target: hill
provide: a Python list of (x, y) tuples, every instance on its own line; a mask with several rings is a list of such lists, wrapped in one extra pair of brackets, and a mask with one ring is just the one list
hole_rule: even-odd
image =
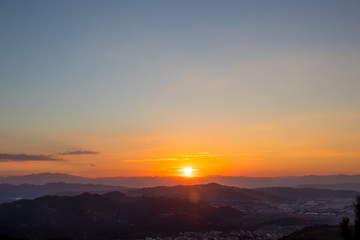
[(32, 200), (23, 200), (0, 204), (0, 233), (7, 234), (16, 238), (23, 236), (30, 238), (66, 237), (76, 239), (94, 239), (94, 240), (143, 237), (156, 234), (174, 234), (184, 231), (230, 230), (239, 228), (241, 224), (240, 218), (244, 214), (230, 207), (215, 208), (204, 202), (200, 201), (195, 203), (181, 198), (149, 197), (130, 197), (118, 192), (111, 192), (103, 195), (85, 193), (77, 196), (68, 197), (50, 196), (43, 197)]
[(352, 199), (360, 193), (355, 191), (335, 190), (318, 189), (310, 188), (292, 188), (276, 187), (268, 188), (250, 189), (225, 186), (215, 183), (208, 183), (210, 184), (194, 185), (182, 185), (170, 187), (164, 186), (149, 188), (136, 189), (127, 191), (127, 194), (134, 196), (157, 196), (176, 197), (180, 197), (195, 201), (200, 200), (210, 202), (212, 203), (222, 201), (238, 201), (242, 202), (251, 201), (256, 201), (265, 203), (272, 202), (282, 203), (283, 202), (302, 201), (318, 199), (328, 199), (337, 198)]
[(31, 199), (39, 197), (46, 195), (63, 194), (70, 195), (75, 195), (75, 192), (79, 194), (85, 192), (98, 192), (121, 191), (125, 191), (126, 188), (119, 186), (110, 186), (98, 184), (73, 184), (58, 182), (60, 183), (48, 183), (43, 185), (25, 184), (18, 185), (6, 184), (0, 184), (0, 202), (6, 202), (13, 201), (19, 199)]

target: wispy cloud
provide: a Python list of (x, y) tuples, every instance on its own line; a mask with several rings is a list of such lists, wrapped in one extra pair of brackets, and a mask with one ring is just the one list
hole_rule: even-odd
[(68, 151), (59, 153), (56, 155), (96, 155), (100, 153), (98, 152), (85, 150), (83, 151)]
[(162, 159), (147, 159), (131, 160), (125, 160), (122, 162), (149, 162), (164, 161), (176, 161), (179, 159), (173, 158), (166, 158)]
[(32, 161), (65, 161), (64, 159), (58, 158), (52, 155), (39, 155), (21, 154), (6, 154), (2, 153), (1, 155), (0, 153), (0, 162), (6, 162), (11, 161), (15, 162)]
[(227, 157), (234, 156), (252, 156), (256, 154), (223, 154), (219, 153), (221, 154), (216, 154), (208, 152), (200, 152), (196, 154), (186, 154), (182, 156), (185, 157), (190, 157), (188, 158), (195, 157), (207, 157), (222, 156), (226, 157), (229, 156)]

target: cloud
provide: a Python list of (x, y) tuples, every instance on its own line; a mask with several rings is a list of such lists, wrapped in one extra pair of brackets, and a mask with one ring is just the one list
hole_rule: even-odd
[(12, 161), (16, 162), (29, 161), (66, 161), (63, 159), (55, 157), (52, 155), (38, 155), (20, 154), (2, 154), (4, 153), (0, 154), (0, 162), (5, 162)]
[(252, 156), (256, 154), (246, 154), (248, 153), (244, 154), (243, 153), (241, 154), (215, 154), (208, 152), (200, 152), (197, 154), (186, 154), (182, 156), (185, 157), (190, 157), (188, 158), (195, 157), (216, 157), (218, 156), (223, 157), (240, 156), (240, 157), (247, 156)]
[(200, 152), (197, 154), (187, 154), (182, 156), (187, 157), (198, 157), (213, 156), (220, 156), (223, 154), (212, 154), (209, 152)]
[(98, 152), (92, 151), (88, 151), (87, 150), (83, 151), (68, 151), (56, 154), (59, 155), (96, 155), (100, 153)]

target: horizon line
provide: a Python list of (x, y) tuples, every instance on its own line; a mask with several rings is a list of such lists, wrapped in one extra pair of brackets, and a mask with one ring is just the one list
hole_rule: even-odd
[(155, 175), (131, 176), (122, 176), (124, 175), (116, 176), (94, 177), (88, 177), (79, 175), (75, 175), (61, 172), (40, 172), (38, 173), (34, 173), (19, 175), (0, 175), (0, 178), (15, 177), (22, 177), (35, 175), (48, 174), (58, 174), (70, 176), (90, 179), (109, 178), (147, 178), (145, 177), (152, 178), (178, 178), (191, 180), (192, 179), (198, 179), (210, 177), (226, 177), (255, 178), (286, 178), (307, 177), (313, 176), (316, 177), (339, 176), (359, 176), (360, 174), (360, 173), (354, 174), (347, 174), (343, 173), (333, 174), (324, 175), (318, 174), (293, 175), (273, 176), (255, 176), (233, 175), (212, 175), (198, 176), (186, 177), (179, 175), (171, 175), (159, 176)]

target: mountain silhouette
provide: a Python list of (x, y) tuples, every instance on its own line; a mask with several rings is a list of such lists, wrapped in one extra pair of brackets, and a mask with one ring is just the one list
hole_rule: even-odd
[(212, 203), (216, 203), (224, 201), (236, 201), (241, 202), (252, 201), (256, 201), (264, 203), (271, 202), (277, 202), (277, 203), (302, 200), (324, 199), (335, 198), (353, 198), (359, 194), (357, 191), (333, 190), (320, 189), (306, 188), (300, 188), (276, 187), (268, 188), (250, 189), (225, 186), (215, 183), (208, 183), (210, 184), (196, 185), (182, 185), (170, 187), (162, 186), (151, 188), (146, 188), (130, 190), (126, 193), (133, 196), (155, 196), (178, 197), (188, 199), (192, 201), (196, 201), (200, 200)]
[(41, 238), (64, 237), (72, 239), (110, 239), (143, 237), (154, 234), (172, 234), (184, 231), (205, 231), (215, 229), (223, 230), (235, 229), (241, 226), (241, 212), (230, 207), (213, 207), (202, 201), (194, 202), (181, 198), (159, 197), (129, 197), (119, 192), (111, 192), (103, 195), (85, 193), (75, 196), (47, 196), (38, 198), (34, 200), (21, 200), (10, 203), (0, 204), (0, 233), (16, 237)]
[(18, 185), (6, 184), (0, 184), (0, 202), (7, 202), (12, 201), (18, 199), (31, 199), (42, 196), (47, 195), (62, 194), (71, 195), (75, 195), (80, 194), (84, 192), (98, 192), (121, 191), (125, 191), (126, 188), (119, 186), (110, 186), (98, 184), (72, 184), (59, 182), (57, 183), (48, 183), (43, 185), (25, 184)]
[(0, 177), (0, 183), (19, 184), (42, 184), (58, 182), (85, 184), (98, 184), (118, 186), (123, 186), (133, 188), (163, 186), (171, 186), (185, 184), (191, 185), (198, 184), (205, 184), (213, 182), (229, 186), (235, 186), (243, 188), (285, 187), (292, 187), (303, 186), (317, 188), (324, 188), (330, 187), (335, 190), (340, 189), (354, 190), (359, 191), (360, 175), (347, 175), (343, 174), (322, 176), (311, 175), (301, 176), (267, 177), (224, 176), (218, 175), (211, 176), (187, 178), (181, 177), (151, 177), (147, 176), (137, 177), (107, 177), (89, 178), (60, 173), (41, 173), (22, 176), (14, 176)]

